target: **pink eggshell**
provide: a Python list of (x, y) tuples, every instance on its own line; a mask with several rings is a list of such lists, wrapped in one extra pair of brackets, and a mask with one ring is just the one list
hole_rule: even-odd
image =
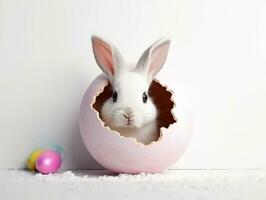
[(40, 172), (44, 174), (53, 173), (57, 171), (60, 168), (62, 160), (61, 162), (61, 159), (60, 154), (52, 150), (47, 150), (43, 152), (42, 152), (36, 161), (35, 166), (36, 164), (36, 169)]
[[(100, 120), (98, 112), (92, 107), (96, 97), (103, 89), (107, 85), (108, 81), (106, 77), (102, 74), (97, 77), (91, 84), (85, 93), (81, 105), (79, 123), (82, 138), (86, 147), (95, 160), (104, 167), (113, 171), (123, 173), (130, 173), (134, 174), (143, 172), (146, 173), (156, 173), (167, 169), (178, 160), (189, 143), (193, 128), (193, 118), (191, 114), (177, 112), (176, 105), (172, 111), (178, 118), (178, 122), (170, 125), (168, 128), (162, 128), (163, 135), (159, 141), (153, 142), (148, 145), (144, 145), (131, 138), (128, 138), (121, 136), (116, 132), (112, 131), (108, 128), (103, 126), (103, 122)], [(171, 98), (175, 99), (174, 94)]]

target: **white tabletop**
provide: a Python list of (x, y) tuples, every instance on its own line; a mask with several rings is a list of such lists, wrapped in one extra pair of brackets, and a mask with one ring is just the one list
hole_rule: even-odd
[(217, 200), (224, 199), (239, 199), (266, 200), (266, 170), (169, 170), (162, 174), (141, 174), (137, 175), (117, 174), (104, 170), (95, 170), (63, 171), (57, 174), (49, 175), (36, 174), (22, 170), (0, 170), (0, 199), (25, 199), (30, 200), (43, 199), (47, 200), (60, 199), (66, 200), (95, 199), (99, 200), (104, 199), (154, 199), (180, 199), (184, 200), (189, 199), (213, 199)]

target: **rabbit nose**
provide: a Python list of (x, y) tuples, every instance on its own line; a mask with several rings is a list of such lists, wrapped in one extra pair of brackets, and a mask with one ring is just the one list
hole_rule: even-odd
[(127, 119), (129, 120), (135, 116), (132, 114), (124, 114), (123, 112), (123, 116)]
[(128, 107), (127, 106), (124, 110), (124, 114), (128, 116), (129, 117), (135, 116), (133, 114), (133, 113), (132, 109)]

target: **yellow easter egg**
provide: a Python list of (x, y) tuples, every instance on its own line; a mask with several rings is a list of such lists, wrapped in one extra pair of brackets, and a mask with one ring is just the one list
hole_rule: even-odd
[(45, 150), (43, 149), (37, 149), (31, 153), (27, 160), (27, 164), (26, 162), (28, 168), (31, 170), (35, 170), (36, 169), (35, 166), (35, 162), (43, 151)]

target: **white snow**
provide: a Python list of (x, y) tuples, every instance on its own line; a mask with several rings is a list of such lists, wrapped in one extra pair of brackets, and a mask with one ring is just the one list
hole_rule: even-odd
[(169, 170), (161, 174), (140, 174), (136, 175), (122, 174), (117, 174), (104, 170), (87, 170), (64, 171), (54, 174), (45, 175), (22, 170), (0, 170), (0, 199), (39, 199), (62, 199), (66, 200), (71, 199), (77, 200), (84, 199), (138, 199), (180, 199), (184, 200), (189, 199), (204, 199), (227, 200), (233, 199), (246, 200), (266, 200), (266, 170)]

